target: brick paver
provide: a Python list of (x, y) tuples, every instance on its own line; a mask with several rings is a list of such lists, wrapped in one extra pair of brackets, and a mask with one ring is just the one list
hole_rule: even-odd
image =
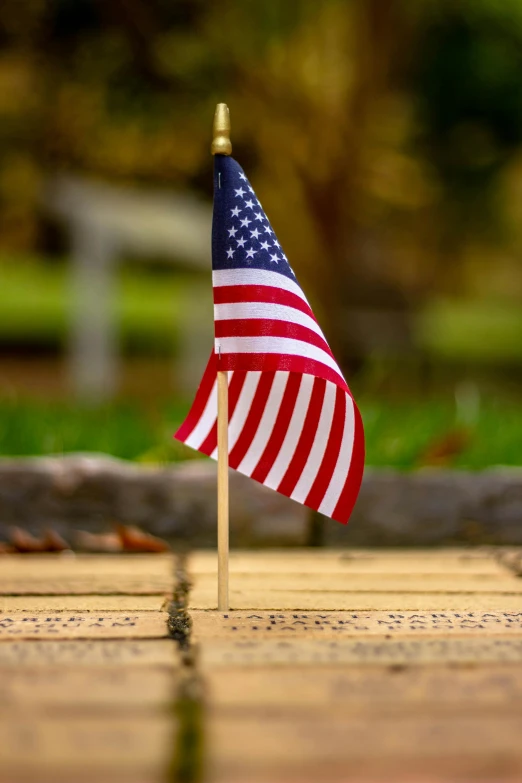
[(169, 603), (184, 577), (172, 556), (2, 556), (0, 564), (0, 783), (66, 783), (151, 783), (180, 780), (213, 783), (319, 783), (482, 781), (509, 783), (522, 780), (522, 583), (511, 563), (520, 561), (520, 552), (483, 548), (472, 550), (300, 550), (231, 553), (231, 611), (223, 615), (213, 609), (216, 598), (216, 557), (214, 552), (195, 552), (187, 558), (186, 571), (193, 584), (188, 598), (192, 629), (184, 622), (182, 602)]
[(215, 557), (209, 553), (195, 553), (188, 564), (195, 584), (191, 595), (194, 640), (200, 646), (199, 662), (208, 686), (208, 780), (222, 783), (284, 781), (288, 783), (364, 781), (508, 781), (522, 780), (522, 583), (493, 550), (373, 551), (347, 552), (314, 552), (234, 553), (231, 558), (231, 611), (224, 615), (208, 610), (215, 600)]
[(166, 612), (162, 609), (173, 585), (173, 557), (78, 557), (52, 555), (17, 557), (3, 556), (0, 563), (0, 783), (71, 783), (106, 783), (152, 783), (163, 779), (177, 729), (172, 709), (180, 667), (177, 647), (167, 635)]

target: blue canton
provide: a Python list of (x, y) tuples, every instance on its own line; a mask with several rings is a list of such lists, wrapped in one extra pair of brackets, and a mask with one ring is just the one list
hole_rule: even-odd
[(214, 206), (212, 236), (212, 259), (213, 269), (218, 270), (241, 268), (257, 268), (279, 273), (295, 281), (295, 276), (271, 226), (251, 186), (240, 165), (231, 156), (215, 155), (214, 176)]

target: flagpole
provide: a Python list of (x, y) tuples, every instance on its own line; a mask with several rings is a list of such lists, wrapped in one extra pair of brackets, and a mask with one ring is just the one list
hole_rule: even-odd
[[(228, 373), (219, 369), (220, 365), (220, 356), (219, 354), (217, 376), (218, 404), (217, 433), (218, 453), (217, 488), (218, 563), (218, 611), (227, 612), (229, 608), (229, 490), (228, 463)], [(211, 149), (213, 155), (217, 154), (230, 155), (232, 151), (232, 147), (230, 139), (230, 124), (229, 111), (227, 105), (223, 103), (219, 103), (216, 108), (213, 126), (213, 139)]]
[(227, 612), (229, 608), (228, 562), (229, 558), (229, 497), (228, 474), (228, 372), (217, 371), (218, 395), (218, 418), (217, 427), (218, 449), (218, 475), (217, 479), (218, 503), (218, 611)]

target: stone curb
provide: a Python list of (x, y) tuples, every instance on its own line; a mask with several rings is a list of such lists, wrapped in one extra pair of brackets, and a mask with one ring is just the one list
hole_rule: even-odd
[[(90, 454), (76, 454), (63, 457), (23, 458), (0, 460), (0, 537), (11, 524), (19, 525), (35, 533), (51, 525), (66, 537), (69, 529), (96, 531), (107, 530), (113, 522), (138, 525), (157, 535), (177, 539), (202, 546), (214, 546), (216, 538), (216, 464), (212, 461), (191, 461), (166, 467), (138, 465), (102, 455)], [(234, 546), (265, 545), (276, 543), (283, 545), (302, 545), (306, 543), (308, 513), (305, 508), (241, 475), (230, 471), (230, 489), (232, 498), (231, 521), (231, 541)]]
[(522, 469), (497, 467), (477, 472), (431, 468), (409, 473), (386, 469), (366, 470), (360, 495), (348, 527), (327, 525), (325, 543), (332, 546), (347, 545), (400, 545), (407, 546), (446, 545), (455, 543), (517, 545), (522, 544)]
[[(142, 466), (101, 455), (76, 455), (61, 457), (0, 459), (0, 537), (5, 535), (10, 524), (20, 525), (35, 533), (50, 525), (66, 536), (69, 529), (106, 530), (114, 521), (138, 525), (155, 534), (181, 540), (199, 546), (215, 546), (216, 464), (210, 461), (192, 461), (165, 467)], [(358, 501), (348, 527), (324, 518), (317, 537), (317, 517), (314, 528), (314, 542), (329, 546), (419, 546), (457, 543), (522, 545), (522, 468), (492, 468), (481, 472), (426, 469), (411, 474), (388, 469), (367, 469)], [(231, 470), (231, 540), (233, 546), (304, 545), (311, 543), (311, 513), (305, 508)]]

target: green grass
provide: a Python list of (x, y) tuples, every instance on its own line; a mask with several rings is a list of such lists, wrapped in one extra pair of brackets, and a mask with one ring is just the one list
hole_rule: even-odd
[(0, 403), (0, 453), (5, 456), (21, 456), (83, 452), (103, 453), (124, 459), (148, 462), (166, 462), (192, 457), (194, 452), (173, 440), (172, 434), (182, 420), (188, 406), (182, 403), (174, 404), (158, 412), (149, 413), (139, 406), (131, 404), (113, 404), (100, 407), (79, 407), (56, 402), (8, 402)]
[[(187, 309), (196, 301), (204, 304), (203, 310), (211, 318), (211, 295), (210, 272), (197, 275), (178, 272), (167, 266), (160, 270), (137, 264), (121, 262), (118, 267), (114, 295), (114, 315), (124, 351), (170, 355), (175, 352), (177, 335)], [(413, 320), (414, 340), (419, 348), (437, 360), (495, 365), (508, 363), (519, 365), (522, 361), (522, 312), (517, 301), (448, 300), (436, 299), (426, 304)], [(39, 344), (56, 347), (63, 345), (67, 336), (70, 309), (72, 305), (68, 263), (46, 263), (37, 258), (0, 256), (0, 342)]]
[[(116, 275), (114, 298), (114, 314), (123, 348), (157, 354), (172, 354), (180, 324), (187, 301), (207, 296), (209, 317), (212, 318), (210, 275), (204, 276), (176, 272), (168, 267), (160, 272), (129, 264), (121, 264)], [(67, 266), (63, 264), (46, 264), (30, 258), (8, 259), (0, 257), (0, 340), (6, 342), (40, 344), (54, 346), (63, 345), (66, 339), (72, 300)]]
[(522, 311), (517, 301), (446, 300), (440, 299), (431, 301), (418, 316), (416, 322), (416, 338), (420, 347), (441, 359), (446, 359), (495, 365), (507, 363), (521, 364), (522, 358)]
[[(116, 403), (99, 408), (79, 408), (73, 404), (14, 400), (0, 401), (0, 454), (16, 456), (86, 452), (101, 452), (130, 460), (167, 462), (196, 455), (192, 451), (173, 441), (171, 436), (188, 408), (187, 403), (177, 402), (154, 409), (137, 405)], [(187, 308), (201, 301), (211, 317), (211, 288), (208, 276), (200, 278), (168, 271), (156, 272), (125, 263), (118, 274), (115, 312), (124, 348), (146, 353), (174, 355), (177, 333)], [(66, 265), (43, 264), (36, 259), (6, 259), (0, 257), (0, 341), (57, 346), (65, 341), (71, 303)], [(419, 317), (417, 339), (433, 355), (460, 362), (466, 359), (513, 362), (522, 358), (522, 317), (518, 309), (475, 303), (432, 303)], [(460, 424), (451, 396), (404, 402), (393, 402), (361, 396), (361, 407), (366, 430), (367, 464), (408, 469), (416, 466), (420, 454), (434, 441)], [(484, 396), (470, 429), (469, 445), (451, 461), (456, 466), (477, 469), (496, 464), (522, 465), (522, 417), (517, 403)], [(376, 388), (369, 383), (364, 388)]]
[[(420, 455), (432, 444), (451, 432), (462, 427), (453, 402), (449, 399), (432, 401), (413, 401), (387, 404), (373, 401), (363, 401), (360, 406), (364, 422), (368, 465), (379, 466), (391, 466), (402, 469), (410, 469), (416, 466)], [(515, 402), (493, 402), (482, 402), (475, 421), (465, 427), (469, 434), (468, 446), (460, 454), (452, 458), (448, 464), (455, 468), (481, 469), (493, 465), (522, 465), (522, 418), (519, 405)]]
[[(99, 408), (81, 408), (56, 402), (51, 403), (3, 401), (0, 405), (0, 454), (12, 456), (58, 454), (73, 452), (101, 452), (121, 458), (143, 462), (162, 463), (195, 457), (196, 453), (173, 440), (172, 435), (187, 411), (188, 403), (180, 401), (147, 410), (137, 405), (116, 403)], [(416, 466), (420, 454), (433, 442), (460, 424), (451, 399), (428, 401), (387, 403), (363, 398), (360, 405), (365, 425), (368, 465), (410, 469)], [(482, 403), (474, 424), (469, 426), (471, 435), (467, 448), (449, 463), (456, 467), (479, 469), (492, 465), (522, 465), (522, 420), (519, 407), (515, 402)]]

